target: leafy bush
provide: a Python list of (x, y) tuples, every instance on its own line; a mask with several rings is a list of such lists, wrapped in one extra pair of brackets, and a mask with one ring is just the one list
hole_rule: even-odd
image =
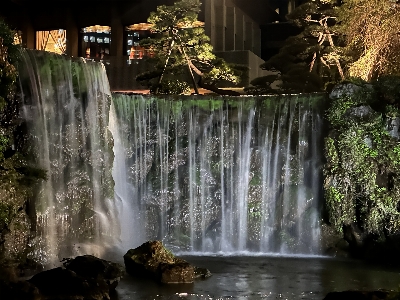
[(325, 177), (325, 197), (330, 222), (338, 232), (342, 231), (343, 226), (355, 223), (366, 233), (380, 238), (400, 232), (400, 213), (398, 208), (400, 204), (400, 141), (397, 135), (390, 133), (389, 126), (394, 117), (400, 115), (399, 108), (389, 103), (385, 104), (385, 110), (373, 109), (383, 93), (388, 93), (390, 89), (397, 95), (397, 87), (387, 82), (400, 82), (400, 78), (383, 78), (370, 85), (356, 80), (352, 81), (353, 93), (339, 93), (340, 97), (333, 97), (327, 116), (332, 129), (329, 135), (325, 140), (325, 154), (327, 161), (324, 169)]

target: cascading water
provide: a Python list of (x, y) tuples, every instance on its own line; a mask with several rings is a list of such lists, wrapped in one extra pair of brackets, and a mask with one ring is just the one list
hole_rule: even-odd
[(48, 180), (41, 185), (35, 198), (36, 229), (37, 237), (31, 242), (36, 250), (35, 256), (46, 264), (53, 262), (60, 258), (81, 252), (100, 255), (106, 242), (113, 242), (113, 238), (119, 234), (118, 224), (115, 220), (113, 204), (112, 151), (112, 138), (107, 129), (111, 96), (107, 77), (104, 68), (101, 64), (79, 60), (74, 61), (65, 57), (44, 52), (23, 50), (21, 54), (22, 58), (19, 68), (23, 105), (22, 112), (27, 124), (27, 129), (35, 159), (34, 163), (47, 171)]
[(23, 102), (22, 113), (25, 119), (35, 164), (47, 170), (49, 179), (41, 185), (34, 199), (37, 236), (32, 240), (34, 256), (46, 264), (64, 256), (85, 253), (100, 255), (107, 243), (115, 245), (119, 236), (122, 250), (138, 246), (148, 239), (161, 239), (171, 248), (177, 251), (239, 253), (245, 251), (269, 253), (317, 254), (319, 249), (319, 202), (322, 186), (322, 119), (320, 115), (321, 95), (307, 95), (272, 97), (209, 98), (202, 97), (158, 98), (119, 94), (111, 95), (103, 66), (97, 63), (71, 59), (43, 52), (23, 50), (19, 70)]
[(268, 253), (318, 254), (319, 248), (319, 212), (318, 201), (321, 197), (322, 163), (322, 119), (319, 114), (320, 95), (310, 95), (250, 98), (196, 98), (164, 99), (131, 95), (114, 94), (110, 125), (115, 141), (114, 147), (115, 159), (113, 175), (116, 181), (115, 192), (120, 202), (121, 225), (123, 248), (135, 247), (149, 239), (162, 239), (169, 247), (179, 251), (206, 252), (235, 252), (250, 251)]

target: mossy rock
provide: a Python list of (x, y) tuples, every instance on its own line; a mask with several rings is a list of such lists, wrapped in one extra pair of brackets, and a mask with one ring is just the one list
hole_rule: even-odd
[(336, 85), (332, 90), (328, 97), (333, 100), (339, 99), (350, 98), (359, 103), (364, 103), (368, 102), (373, 101), (374, 96), (375, 92), (373, 85), (361, 82), (344, 82), (344, 83)]
[(364, 123), (373, 124), (377, 123), (381, 121), (381, 114), (375, 111), (368, 105), (361, 105), (359, 106), (355, 106), (348, 108), (343, 116), (345, 118), (349, 121), (350, 120), (354, 121), (355, 122), (360, 122)]
[(160, 264), (163, 263), (171, 264), (175, 263), (175, 258), (173, 254), (163, 246), (162, 242), (158, 241), (149, 241), (134, 249), (130, 249), (124, 256), (125, 266), (126, 264), (128, 273), (136, 273), (136, 268), (130, 268), (132, 262), (136, 265), (141, 265), (147, 270), (152, 272), (156, 272)]
[(184, 260), (176, 257), (167, 249), (163, 245), (161, 241), (149, 241), (134, 249), (130, 249), (124, 256), (124, 261), (127, 273), (133, 276), (152, 279), (164, 283), (189, 283), (193, 282), (195, 278), (204, 278), (208, 277), (212, 274), (206, 269), (194, 267)]

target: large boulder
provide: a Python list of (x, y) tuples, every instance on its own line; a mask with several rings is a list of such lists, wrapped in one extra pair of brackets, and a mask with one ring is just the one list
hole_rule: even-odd
[(368, 105), (358, 105), (360, 106), (355, 106), (348, 108), (345, 112), (343, 116), (347, 119), (356, 122), (361, 122), (367, 124), (376, 124), (377, 122), (381, 122), (381, 114), (377, 112)]
[(124, 257), (124, 261), (127, 272), (133, 276), (149, 278), (164, 283), (192, 283), (195, 278), (206, 278), (212, 275), (208, 269), (194, 267), (184, 260), (176, 257), (168, 250), (163, 245), (161, 241), (149, 241), (136, 248), (128, 250)]

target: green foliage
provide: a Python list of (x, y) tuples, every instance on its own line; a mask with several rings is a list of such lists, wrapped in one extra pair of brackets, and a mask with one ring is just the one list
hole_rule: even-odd
[(342, 232), (342, 225), (345, 224), (352, 223), (354, 220), (355, 211), (354, 213), (354, 205), (346, 199), (344, 194), (333, 186), (328, 186), (325, 191), (325, 197), (329, 215), (330, 221), (333, 226), (338, 232)]
[[(386, 121), (391, 119), (393, 114), (399, 115), (399, 108), (386, 104), (386, 108), (378, 111), (372, 109), (370, 105), (380, 108), (376, 103), (381, 95), (385, 80), (380, 83), (376, 82), (372, 85), (366, 85), (361, 81), (358, 89), (353, 89), (353, 93), (343, 94), (341, 98), (333, 99), (327, 115), (333, 129), (330, 134), (325, 140), (325, 153), (327, 162), (324, 169), (325, 179), (324, 189), (327, 208), (330, 222), (339, 233), (344, 225), (348, 225), (355, 222), (364, 232), (374, 235), (379, 238), (400, 232), (400, 214), (398, 210), (400, 195), (398, 184), (400, 175), (400, 141), (389, 134)], [(357, 109), (361, 109), (362, 114), (358, 113)], [(391, 82), (397, 82), (392, 77)]]
[(155, 37), (144, 40), (140, 45), (154, 52), (154, 57), (146, 59), (154, 66), (154, 69), (138, 75), (136, 78), (142, 85), (149, 87), (152, 93), (173, 94), (187, 93), (189, 86), (193, 84), (191, 80), (191, 73), (202, 79), (204, 83), (212, 85), (222, 81), (226, 81), (237, 83), (241, 72), (240, 68), (235, 68), (213, 54), (209, 38), (205, 33), (204, 28), (199, 25), (197, 20), (201, 3), (197, 0), (184, 0), (175, 2), (172, 6), (161, 5), (157, 7), (157, 11), (150, 14), (148, 21), (152, 26), (152, 31)]
[[(299, 6), (290, 14), (287, 17), (290, 22), (301, 30), (300, 34), (290, 37), (285, 41), (285, 45), (280, 49), (279, 53), (260, 66), (263, 69), (277, 72), (272, 77), (256, 79), (251, 83), (254, 87), (249, 88), (247, 92), (260, 94), (273, 92), (278, 93), (288, 93), (311, 92), (322, 91), (327, 84), (331, 82), (336, 82), (340, 80), (340, 58), (338, 54), (339, 49), (336, 45), (336, 33), (333, 26), (336, 22), (337, 8), (341, 1), (329, 0), (311, 0)], [(279, 89), (272, 90), (272, 83), (278, 84)]]
[(330, 137), (327, 137), (325, 140), (325, 156), (329, 165), (329, 170), (333, 173), (335, 173), (337, 171), (339, 160), (339, 158), (334, 139)]
[(171, 95), (176, 94), (186, 94), (190, 93), (190, 87), (188, 83), (187, 82), (176, 79), (169, 79), (171, 80), (166, 80), (159, 85), (153, 85), (150, 90), (152, 93), (156, 93), (156, 89), (158, 88), (158, 94), (162, 94), (166, 95), (171, 94)]

